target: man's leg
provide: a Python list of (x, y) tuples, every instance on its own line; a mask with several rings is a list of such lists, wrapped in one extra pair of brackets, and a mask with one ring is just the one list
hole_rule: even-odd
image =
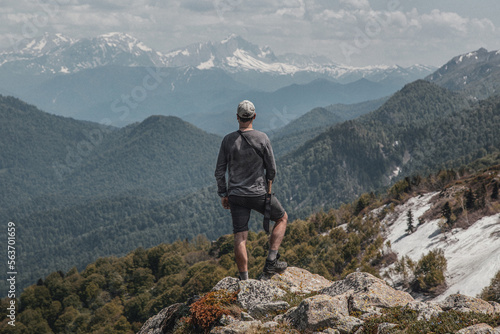
[(284, 216), (276, 221), (271, 234), (270, 239), (270, 250), (277, 251), (278, 251), (280, 245), (284, 237), (287, 225), (287, 223), (288, 217), (286, 211), (284, 215)]
[(270, 246), (269, 252), (263, 272), (269, 274), (280, 273), (287, 269), (287, 262), (278, 261), (278, 250), (283, 239), (286, 229), (288, 217), (285, 211), (283, 217), (276, 221), (271, 234), (269, 242)]
[[(234, 245), (235, 259), (241, 279), (248, 279), (248, 259), (246, 247), (246, 242), (248, 234), (248, 231), (244, 231), (242, 232), (238, 232), (234, 234)], [(247, 277), (241, 277), (245, 275)]]

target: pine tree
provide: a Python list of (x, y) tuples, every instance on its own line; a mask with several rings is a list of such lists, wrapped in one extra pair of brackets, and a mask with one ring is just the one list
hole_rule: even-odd
[(500, 182), (496, 181), (494, 183), (492, 192), (491, 197), (493, 199), (498, 199), (499, 193), (499, 183)]
[(446, 218), (446, 222), (451, 228), (451, 226), (453, 223), (451, 219), (452, 213), (451, 207), (448, 201), (444, 204), (444, 205), (442, 209), (442, 215)]
[(466, 192), (465, 194), (465, 198), (466, 202), (465, 204), (467, 209), (470, 209), (468, 210), (474, 209), (475, 205), (475, 195), (473, 191), (469, 188)]
[(475, 193), (477, 207), (482, 208), (484, 208), (486, 204), (486, 195), (487, 191), (484, 182), (477, 190)]
[(411, 210), (411, 208), (407, 213), (407, 226), (408, 226), (406, 231), (410, 234), (414, 232), (415, 230), (415, 228), (413, 224), (413, 214)]

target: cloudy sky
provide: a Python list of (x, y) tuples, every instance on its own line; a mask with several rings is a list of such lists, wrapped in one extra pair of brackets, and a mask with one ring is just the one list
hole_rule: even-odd
[(0, 49), (8, 49), (19, 40), (39, 36), (45, 32), (60, 33), (76, 38), (96, 36), (100, 34), (117, 31), (131, 34), (154, 49), (164, 52), (202, 41), (218, 41), (234, 33), (255, 44), (270, 46), (275, 54), (294, 53), (326, 55), (336, 62), (352, 66), (385, 65), (397, 64), (406, 66), (418, 63), (429, 65), (440, 66), (454, 56), (484, 47), (489, 50), (500, 50), (500, 13), (497, 0), (286, 0), (282, 1), (274, 0), (101, 0), (1, 0), (0, 17)]

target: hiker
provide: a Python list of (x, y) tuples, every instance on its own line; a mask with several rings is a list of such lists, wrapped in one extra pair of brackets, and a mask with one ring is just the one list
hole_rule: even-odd
[[(220, 147), (215, 173), (218, 187), (218, 193), (221, 198), (222, 206), (226, 209), (230, 209), (233, 223), (235, 260), (239, 271), (240, 280), (248, 280), (248, 260), (246, 248), (246, 244), (248, 233), (248, 226), (251, 210), (255, 210), (264, 215), (265, 219), (264, 227), (266, 230), (266, 218), (275, 222), (269, 241), (269, 253), (263, 271), (266, 274), (282, 273), (287, 267), (287, 262), (278, 261), (280, 256), (278, 250), (284, 236), (288, 218), (287, 214), (276, 197), (270, 195), (271, 185), (276, 173), (276, 165), (271, 145), (269, 139), (265, 133), (253, 129), (253, 122), (256, 117), (255, 108), (252, 102), (245, 100), (238, 105), (237, 112), (237, 119), (240, 129), (225, 136)], [(228, 174), (228, 181), (226, 185), (226, 170)]]

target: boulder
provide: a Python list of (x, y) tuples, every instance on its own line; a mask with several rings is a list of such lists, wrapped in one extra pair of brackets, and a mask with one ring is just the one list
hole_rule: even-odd
[(225, 290), (228, 292), (236, 292), (239, 288), (239, 284), (240, 280), (236, 278), (232, 277), (226, 277), (221, 280), (213, 287), (211, 291)]
[(262, 323), (259, 321), (237, 321), (233, 322), (226, 326), (221, 326), (215, 327), (209, 332), (212, 334), (243, 334), (251, 332), (257, 330)]
[(329, 287), (333, 282), (319, 275), (311, 273), (307, 270), (295, 267), (289, 267), (286, 271), (280, 274), (272, 276), (271, 281), (279, 287), (292, 293), (299, 294), (307, 294), (319, 291), (324, 288)]
[(169, 306), (163, 309), (156, 315), (148, 319), (143, 325), (140, 330), (137, 334), (163, 334), (168, 332), (174, 328), (176, 322), (187, 310), (186, 304), (182, 303), (178, 303)]
[(330, 327), (335, 328), (338, 322), (349, 315), (346, 297), (342, 295), (333, 297), (325, 295), (317, 295), (303, 300), (298, 307), (291, 309), (284, 315), (282, 319), (290, 324), (300, 330), (310, 330), (312, 331)]
[(243, 321), (253, 321), (255, 320), (251, 315), (246, 312), (241, 312), (240, 316), (240, 320)]
[(354, 328), (358, 326), (360, 326), (365, 322), (355, 317), (349, 316), (348, 316), (338, 320), (335, 324), (335, 329), (337, 330), (342, 334), (347, 334), (352, 333)]
[(259, 327), (266, 329), (271, 329), (279, 326), (279, 323), (274, 321), (269, 321), (264, 323)]
[(454, 310), (462, 312), (477, 312), (487, 314), (493, 314), (495, 310), (493, 306), (487, 302), (481, 299), (460, 294), (454, 294), (449, 296), (443, 301), (439, 305), (442, 309), (446, 311), (450, 310)]
[(220, 317), (219, 324), (222, 326), (226, 326), (233, 322), (237, 321), (233, 316), (224, 314)]
[(368, 273), (360, 272), (350, 273), (344, 280), (335, 282), (329, 287), (322, 289), (319, 293), (332, 296), (345, 295), (349, 300), (350, 311), (372, 312), (382, 308), (386, 308), (399, 306), (403, 306), (415, 300), (408, 293), (391, 288), (386, 282)]
[(249, 313), (252, 317), (259, 318), (265, 317), (271, 314), (279, 312), (289, 310), (290, 306), (287, 302), (283, 301), (275, 301), (277, 302), (272, 302), (254, 305), (249, 309)]
[(328, 328), (320, 332), (314, 332), (313, 334), (341, 334), (339, 333), (341, 332), (336, 329)]
[(377, 332), (377, 334), (387, 334), (391, 333), (394, 328), (397, 327), (397, 324), (395, 324), (386, 322), (378, 325)]
[(273, 284), (269, 284), (268, 281), (261, 281), (252, 279), (241, 281), (237, 279), (229, 277), (226, 277), (217, 283), (211, 291), (215, 291), (223, 289), (229, 292), (234, 292), (238, 291), (237, 300), (241, 307), (247, 310), (256, 305), (269, 303), (278, 300), (287, 293)]
[(417, 311), (419, 315), (418, 316), (417, 320), (423, 320), (428, 321), (432, 317), (434, 317), (438, 315), (443, 311), (437, 304), (428, 302), (429, 303), (426, 303), (418, 301), (412, 301), (407, 304), (403, 307), (403, 311), (408, 310), (406, 309)]
[(457, 334), (496, 334), (496, 331), (490, 326), (486, 324), (482, 323), (478, 324), (464, 328), (458, 331)]
[(493, 312), (496, 314), (500, 314), (500, 304), (496, 302), (492, 301), (489, 301), (488, 303), (493, 306)]

